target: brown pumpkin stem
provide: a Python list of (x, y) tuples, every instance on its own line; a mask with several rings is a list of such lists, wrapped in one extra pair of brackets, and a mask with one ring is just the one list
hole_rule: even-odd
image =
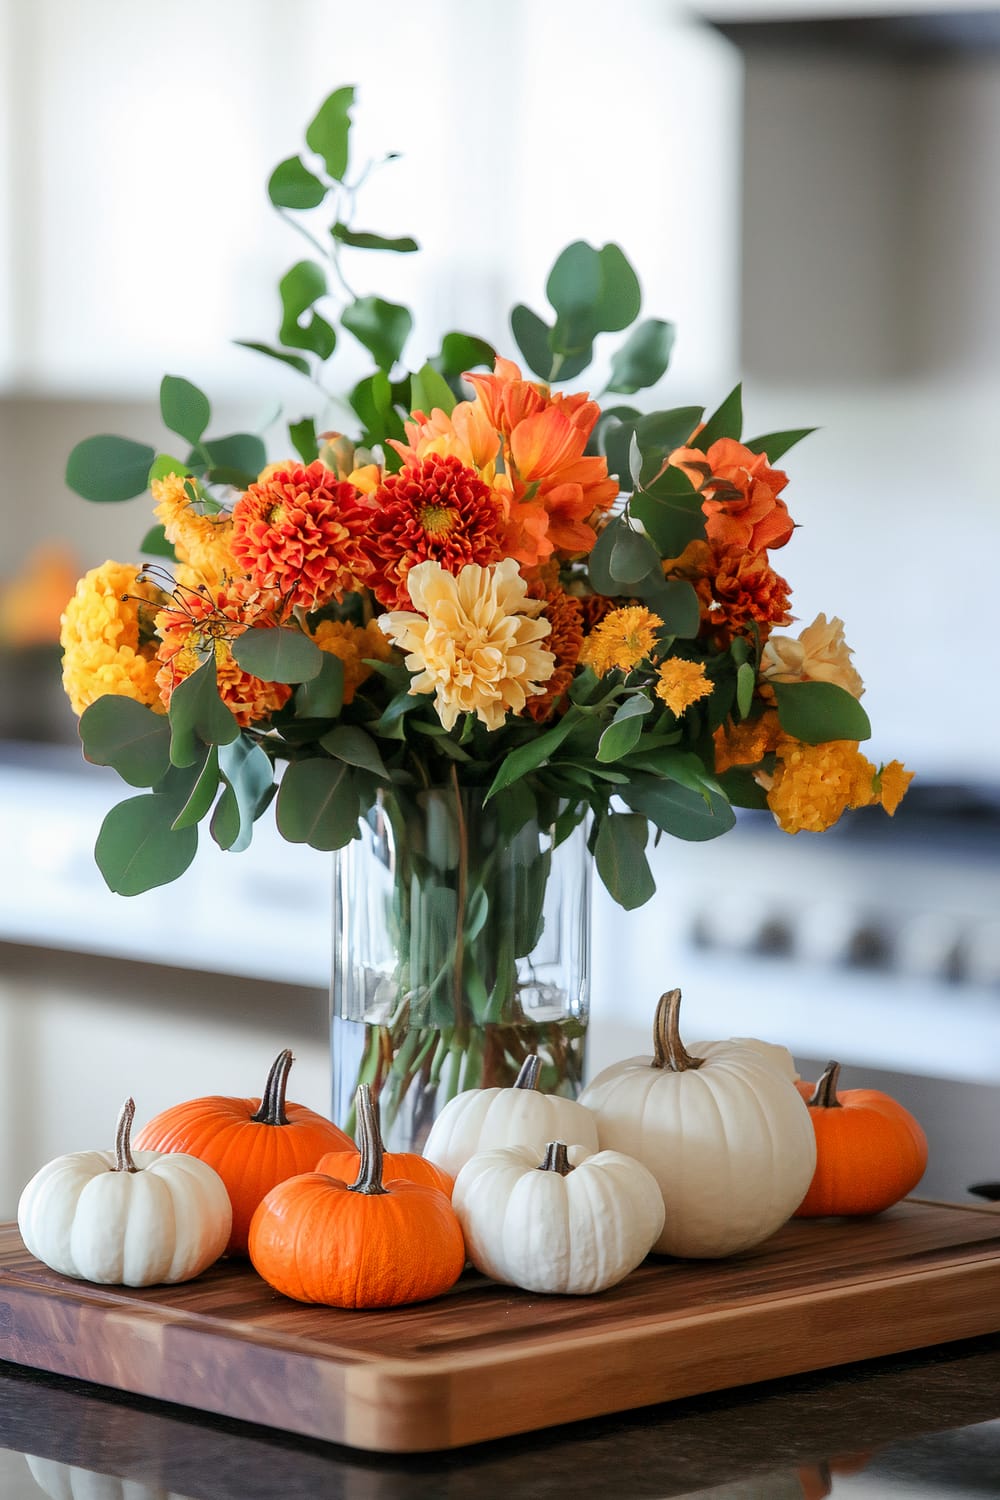
[(258, 1110), (250, 1117), (254, 1122), (278, 1126), (287, 1125), (289, 1121), (285, 1109), (287, 1081), (290, 1068), (294, 1059), (291, 1049), (284, 1049), (276, 1058), (270, 1069)]
[(536, 1055), (529, 1055), (523, 1062), (513, 1085), (514, 1088), (531, 1090), (537, 1089), (541, 1068), (541, 1059)]
[(837, 1097), (837, 1089), (841, 1066), (839, 1062), (830, 1061), (817, 1083), (814, 1092), (807, 1102), (809, 1107), (834, 1108), (843, 1107)]
[(123, 1105), (117, 1121), (115, 1144), (115, 1162), (114, 1171), (134, 1173), (139, 1171), (132, 1156), (130, 1137), (135, 1111), (134, 1099), (129, 1097)]
[(357, 1131), (357, 1143), (360, 1153), (360, 1163), (357, 1178), (349, 1187), (350, 1191), (368, 1195), (379, 1195), (387, 1192), (382, 1180), (383, 1172), (384, 1148), (380, 1128), (378, 1104), (373, 1100), (370, 1084), (361, 1084), (357, 1090), (355, 1104), (358, 1124)]
[(547, 1143), (545, 1150), (545, 1156), (538, 1170), (557, 1172), (560, 1176), (566, 1176), (574, 1169), (568, 1158), (568, 1152), (566, 1144), (560, 1141)]
[(703, 1065), (704, 1059), (693, 1056), (687, 1052), (680, 1038), (679, 1029), (679, 1017), (681, 994), (680, 989), (674, 989), (660, 996), (654, 1019), (654, 1053), (653, 1066), (678, 1072), (696, 1069)]

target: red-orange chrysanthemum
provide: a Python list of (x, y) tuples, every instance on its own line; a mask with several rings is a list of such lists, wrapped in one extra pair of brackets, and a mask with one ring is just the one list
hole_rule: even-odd
[(529, 588), (529, 595), (546, 601), (544, 617), (550, 621), (551, 631), (544, 644), (555, 655), (555, 666), (552, 676), (545, 682), (542, 694), (529, 698), (524, 711), (539, 723), (550, 716), (571, 683), (583, 643), (583, 608), (580, 600), (557, 585), (546, 588), (538, 583)]
[(371, 521), (371, 508), (351, 483), (340, 480), (318, 460), (307, 467), (297, 464), (280, 468), (264, 480), (251, 485), (233, 508), (232, 552), (256, 587), (276, 590), (293, 605), (313, 610), (360, 587), (367, 566), (360, 542)]
[(232, 642), (250, 626), (273, 627), (281, 623), (286, 611), (247, 599), (244, 584), (220, 586), (197, 590), (179, 589), (174, 596), (174, 605), (157, 613), (156, 626), (162, 641), (157, 654), (162, 664), (155, 678), (164, 704), (168, 706), (175, 688), (215, 652), (218, 694), (235, 716), (242, 729), (265, 721), (288, 701), (293, 689), (286, 684), (265, 681), (243, 670), (232, 656)]
[(386, 609), (410, 609), (412, 605), (406, 583), (410, 568), (430, 559), (454, 575), (471, 562), (486, 567), (504, 556), (500, 538), (504, 522), (503, 504), (489, 485), (455, 455), (432, 454), (404, 465), (398, 473), (386, 476), (372, 497), (375, 509), (370, 513), (364, 546), (369, 568), (366, 584)]
[(746, 632), (751, 621), (755, 622), (762, 637), (766, 637), (772, 626), (790, 624), (788, 582), (771, 568), (766, 552), (748, 553), (737, 547), (728, 547), (715, 555), (715, 575), (712, 581), (713, 604), (708, 615), (709, 624), (725, 639)]

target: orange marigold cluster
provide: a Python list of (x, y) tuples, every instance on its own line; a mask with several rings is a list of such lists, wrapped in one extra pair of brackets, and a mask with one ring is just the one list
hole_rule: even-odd
[(362, 542), (372, 518), (371, 506), (351, 483), (340, 480), (318, 460), (304, 468), (300, 463), (279, 468), (249, 487), (233, 508), (232, 552), (256, 588), (274, 590), (293, 605), (313, 610), (357, 588), (369, 568)]
[(366, 663), (370, 660), (388, 662), (392, 656), (392, 646), (374, 619), (362, 628), (347, 622), (324, 620), (317, 625), (312, 637), (319, 648), (339, 658), (343, 666), (343, 704), (349, 705), (360, 687), (373, 673), (374, 668)]

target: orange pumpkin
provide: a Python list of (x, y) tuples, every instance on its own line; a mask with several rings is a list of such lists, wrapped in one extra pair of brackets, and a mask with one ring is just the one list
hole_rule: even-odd
[(916, 1119), (898, 1102), (877, 1090), (859, 1089), (836, 1092), (841, 1064), (831, 1061), (815, 1087), (801, 1081), (797, 1085), (809, 1107), (817, 1144), (817, 1163), (812, 1183), (795, 1217), (875, 1215), (903, 1198), (917, 1185), (927, 1167), (928, 1151), (926, 1136)]
[(368, 1085), (361, 1085), (357, 1098), (360, 1167), (352, 1184), (316, 1171), (288, 1179), (268, 1193), (252, 1218), (249, 1239), (250, 1258), (258, 1273), (279, 1292), (296, 1300), (348, 1308), (383, 1308), (425, 1300), (443, 1293), (457, 1281), (466, 1261), (462, 1230), (447, 1194), (435, 1187), (403, 1180), (383, 1184), (383, 1148), (376, 1109)]
[[(395, 1180), (403, 1180), (437, 1188), (451, 1198), (455, 1182), (451, 1175), (423, 1156), (412, 1152), (385, 1152), (383, 1156), (382, 1178), (384, 1183), (391, 1183)], [(354, 1181), (360, 1169), (361, 1155), (358, 1147), (354, 1146), (349, 1150), (328, 1151), (315, 1165), (316, 1172), (347, 1182)]]
[(183, 1152), (197, 1157), (215, 1169), (225, 1182), (233, 1207), (233, 1225), (227, 1253), (246, 1255), (250, 1219), (266, 1192), (284, 1179), (312, 1169), (321, 1153), (351, 1148), (350, 1138), (329, 1120), (302, 1105), (286, 1102), (287, 1077), (293, 1060), (292, 1052), (285, 1048), (272, 1063), (262, 1098), (207, 1096), (176, 1105), (158, 1114), (143, 1127), (133, 1143), (138, 1149), (165, 1152)]

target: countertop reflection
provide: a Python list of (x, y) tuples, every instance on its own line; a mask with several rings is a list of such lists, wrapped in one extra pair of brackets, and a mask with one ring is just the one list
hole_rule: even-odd
[[(7, 1500), (35, 1500), (44, 1493), (60, 1500), (164, 1500), (248, 1500), (320, 1496), (338, 1500), (474, 1500), (503, 1495), (539, 1500), (619, 1496), (624, 1500), (695, 1500), (819, 1500), (828, 1495), (853, 1500), (1000, 1496), (1000, 1335), (742, 1389), (444, 1454), (382, 1458), (115, 1393), (96, 1387), (0, 1363), (0, 1489)], [(489, 1400), (487, 1390), (469, 1397)]]

